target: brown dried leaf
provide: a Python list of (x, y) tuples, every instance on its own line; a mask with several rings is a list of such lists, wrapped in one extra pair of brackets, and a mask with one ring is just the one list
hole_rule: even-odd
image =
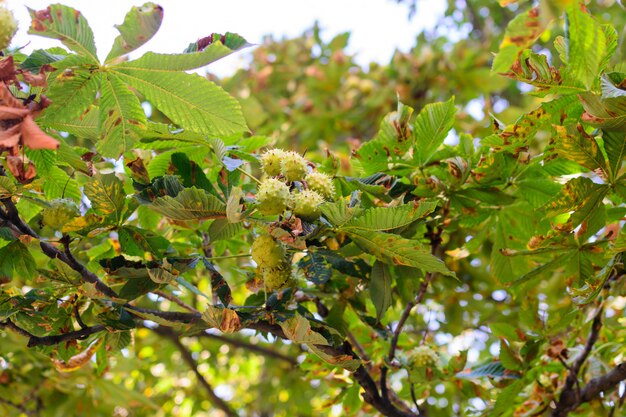
[[(21, 127), (20, 125), (16, 125), (6, 130), (0, 131), (0, 151), (3, 148), (12, 148), (18, 145), (21, 133), (20, 129)], [(1, 117), (1, 111), (0, 109), (0, 119)]]
[(9, 83), (18, 84), (18, 81), (16, 77), (16, 72), (14, 63), (12, 55), (0, 60), (0, 81), (2, 82)]
[(49, 136), (39, 128), (30, 115), (24, 118), (21, 125), (22, 143), (32, 149), (57, 149), (60, 143), (55, 139)]
[(18, 181), (23, 184), (31, 182), (36, 176), (36, 171), (35, 167), (29, 160), (27, 167), (22, 156), (16, 155), (18, 156), (7, 156), (7, 166), (9, 170)]

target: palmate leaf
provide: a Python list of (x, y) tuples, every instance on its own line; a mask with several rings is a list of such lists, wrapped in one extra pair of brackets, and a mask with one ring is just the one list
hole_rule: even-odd
[(439, 147), (443, 142), (454, 123), (454, 118), (456, 111), (454, 104), (454, 96), (446, 102), (431, 103), (425, 106), (417, 116), (413, 124), (415, 141), (414, 146), (414, 160), (421, 166), (428, 162)]
[[(164, 54), (149, 52), (135, 60), (118, 64), (113, 67), (117, 70), (141, 70), (164, 71), (168, 72), (185, 71), (203, 67), (250, 45), (243, 38), (236, 34), (228, 33), (225, 36), (226, 45), (219, 40), (206, 46), (203, 50), (179, 54)], [(220, 39), (220, 35), (216, 33), (213, 37)]]
[(408, 266), (421, 269), (428, 272), (437, 272), (446, 275), (454, 275), (443, 262), (428, 252), (419, 242), (403, 238), (397, 235), (379, 232), (367, 231), (351, 227), (344, 227), (340, 229), (347, 233), (354, 242), (365, 252), (375, 256), (380, 261), (390, 264)]
[(163, 17), (163, 10), (160, 6), (153, 3), (147, 3), (138, 7), (132, 7), (130, 11), (126, 14), (124, 21), (121, 25), (114, 25), (120, 34), (115, 40), (111, 50), (105, 60), (105, 64), (122, 55), (127, 54), (143, 45), (153, 37), (160, 27)]
[(139, 68), (123, 68), (117, 67), (115, 73), (125, 82), (142, 93), (146, 98), (175, 123), (182, 127), (197, 132), (209, 135), (227, 135), (247, 131), (247, 127), (239, 103), (219, 86), (196, 74), (191, 74), (169, 71)]
[(394, 207), (377, 207), (368, 209), (344, 225), (344, 226), (363, 230), (380, 231), (386, 231), (406, 226), (419, 219), (423, 218), (432, 212), (437, 207), (437, 203), (433, 201), (423, 201), (416, 205), (410, 204)]
[(153, 210), (173, 220), (181, 221), (192, 220), (226, 218), (226, 205), (214, 196), (203, 190), (193, 187), (182, 190), (174, 197), (167, 196), (154, 199), (149, 207)]
[(146, 128), (147, 120), (138, 98), (134, 93), (129, 90), (128, 86), (113, 74), (108, 73), (102, 78), (101, 89), (100, 112), (100, 122), (99, 126), (101, 139), (96, 146), (103, 157), (111, 157), (116, 159), (127, 150), (131, 149), (135, 142), (139, 140)]
[(36, 11), (32, 9), (28, 9), (32, 19), (32, 22), (28, 33), (61, 40), (61, 42), (71, 50), (85, 57), (88, 57), (91, 63), (98, 65), (99, 63), (96, 50), (93, 33), (84, 16), (78, 11), (70, 7), (58, 4), (48, 6), (46, 9)]

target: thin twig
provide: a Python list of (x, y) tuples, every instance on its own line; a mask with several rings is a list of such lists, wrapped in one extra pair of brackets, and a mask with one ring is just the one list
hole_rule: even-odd
[(286, 362), (295, 367), (298, 365), (297, 360), (278, 351), (260, 345), (256, 345), (242, 340), (206, 332), (202, 332), (194, 336), (215, 340), (232, 346), (238, 348), (240, 348), (272, 358)]
[(153, 293), (178, 305), (185, 309), (194, 313), (199, 313), (199, 311), (193, 307), (187, 304), (178, 297), (172, 294), (159, 290), (154, 290)]
[(221, 398), (215, 393), (213, 388), (206, 378), (200, 373), (196, 362), (191, 353), (181, 341), (178, 336), (173, 330), (160, 326), (151, 330), (162, 336), (166, 337), (174, 343), (180, 352), (183, 359), (195, 374), (199, 383), (204, 389), (209, 398), (214, 405), (225, 413), (228, 417), (238, 417), (238, 414)]
[(579, 405), (584, 402), (583, 397), (583, 392), (588, 389), (591, 382), (581, 391), (578, 375), (580, 370), (590, 354), (594, 345), (598, 339), (602, 324), (603, 307), (600, 307), (596, 313), (592, 322), (590, 333), (583, 350), (569, 367), (562, 361), (568, 370), (568, 374), (560, 397), (556, 407), (552, 413), (552, 417), (563, 417), (567, 416), (569, 412), (573, 410)]

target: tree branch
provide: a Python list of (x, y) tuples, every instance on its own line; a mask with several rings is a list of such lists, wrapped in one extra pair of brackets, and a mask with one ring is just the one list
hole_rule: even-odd
[[(406, 305), (393, 333), (387, 360), (389, 364), (394, 360), (400, 335), (406, 322), (408, 319), (413, 308), (422, 302), (425, 296), (429, 286), (435, 274), (428, 271), (414, 299)], [(429, 236), (431, 243), (431, 253), (437, 257), (441, 246), (441, 237), (442, 229), (436, 231), (430, 230)], [(389, 391), (387, 385), (387, 380), (388, 366), (383, 366), (381, 370), (380, 383), (382, 397), (389, 399)], [(424, 414), (424, 410), (418, 410), (421, 416)]]
[(81, 328), (83, 329), (57, 335), (43, 336), (36, 336), (14, 324), (10, 319), (4, 322), (0, 322), (0, 328), (8, 328), (19, 334), (28, 338), (27, 347), (44, 346), (51, 346), (68, 341), (84, 339), (93, 334), (106, 330), (105, 326), (101, 325), (96, 325), (96, 326)]
[[(1, 214), (4, 220), (12, 225), (23, 234), (33, 237), (40, 241), (40, 246), (44, 254), (52, 259), (58, 259), (66, 264), (79, 273), (84, 281), (95, 285), (96, 289), (108, 297), (117, 299), (120, 296), (114, 291), (98, 278), (99, 277), (89, 270), (72, 256), (69, 250), (62, 251), (48, 242), (43, 241), (39, 235), (27, 224), (20, 218), (18, 210), (9, 196), (9, 198), (0, 199), (0, 201), (6, 208), (6, 213)], [(5, 174), (1, 170), (0, 175)]]
[(238, 414), (221, 398), (215, 394), (214, 389), (204, 376), (198, 370), (197, 364), (190, 351), (184, 346), (179, 337), (172, 329), (160, 326), (153, 329), (152, 330), (158, 334), (167, 338), (173, 342), (180, 352), (183, 359), (195, 374), (200, 384), (204, 389), (209, 398), (214, 405), (225, 413), (228, 417), (238, 417)]
[[(558, 403), (552, 414), (553, 417), (565, 417), (571, 411), (578, 407), (583, 402), (583, 391), (587, 390), (591, 382), (581, 391), (580, 389), (578, 375), (582, 366), (587, 359), (592, 349), (598, 338), (602, 325), (602, 320), (603, 308), (600, 306), (593, 320), (589, 336), (585, 344), (583, 351), (577, 356), (572, 365), (568, 367), (564, 364), (569, 371)], [(596, 396), (601, 390), (595, 392)]]

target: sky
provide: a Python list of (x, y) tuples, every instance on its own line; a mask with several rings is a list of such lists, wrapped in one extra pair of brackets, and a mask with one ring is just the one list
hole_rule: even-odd
[[(357, 53), (357, 63), (364, 66), (371, 62), (387, 63), (396, 49), (407, 51), (413, 46), (416, 35), (423, 29), (432, 27), (445, 10), (446, 0), (418, 0), (418, 13), (409, 21), (407, 5), (397, 5), (394, 0), (318, 0), (314, 1), (260, 0), (158, 0), (154, 2), (164, 7), (164, 19), (160, 30), (152, 40), (130, 56), (136, 57), (147, 51), (180, 53), (188, 44), (212, 33), (236, 32), (252, 44), (261, 44), (264, 35), (271, 34), (276, 38), (297, 36), (312, 26), (316, 20), (320, 22), (323, 38), (327, 40), (340, 33), (348, 31), (352, 32), (348, 52)], [(98, 55), (104, 58), (118, 33), (114, 26), (123, 22), (125, 15), (131, 7), (142, 5), (143, 1), (119, 0), (8, 0), (7, 5), (14, 13), (19, 22), (19, 29), (12, 46), (24, 46), (27, 53), (35, 49), (60, 46), (60, 42), (26, 34), (31, 21), (26, 6), (39, 11), (50, 4), (59, 2), (79, 10), (87, 19), (94, 32)], [(232, 55), (212, 64), (208, 70), (220, 76), (230, 75), (236, 69), (246, 64), (246, 52)]]

